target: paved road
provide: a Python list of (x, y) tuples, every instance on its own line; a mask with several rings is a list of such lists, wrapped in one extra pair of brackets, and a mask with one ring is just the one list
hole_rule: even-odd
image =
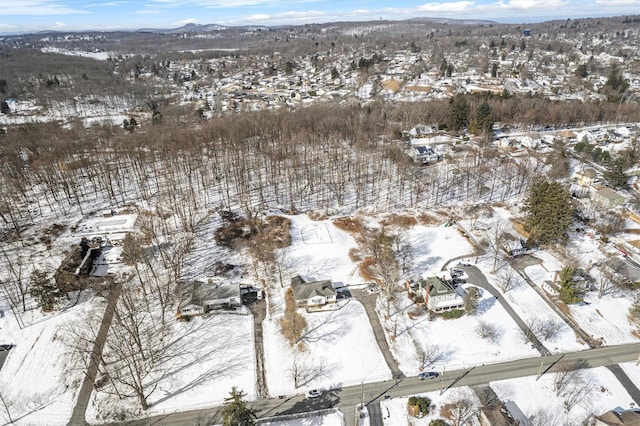
[[(640, 343), (629, 344), (597, 348), (563, 354), (532, 358), (474, 367), (465, 370), (447, 371), (437, 379), (421, 381), (416, 377), (366, 384), (362, 387), (358, 385), (332, 390), (316, 400), (308, 401), (301, 394), (285, 399), (270, 399), (257, 401), (251, 406), (257, 410), (260, 418), (297, 413), (334, 407), (340, 407), (343, 413), (353, 411), (353, 407), (361, 401), (363, 390), (365, 403), (370, 404), (384, 400), (385, 394), (393, 398), (413, 395), (425, 392), (443, 390), (459, 386), (478, 386), (485, 385), (492, 381), (527, 376), (536, 376), (541, 370), (543, 374), (554, 372), (559, 362), (567, 362), (584, 361), (588, 367), (607, 366), (637, 360), (640, 350)], [(218, 408), (171, 414), (133, 422), (120, 423), (119, 425), (145, 426), (150, 425), (181, 426), (186, 425), (202, 425), (220, 418), (216, 416)]]
[(70, 426), (82, 425), (86, 425), (85, 414), (91, 395), (98, 370), (99, 364), (109, 328), (112, 320), (116, 305), (122, 289), (122, 282), (114, 282), (107, 299), (107, 304), (100, 328), (95, 340), (88, 368), (86, 372), (79, 390), (79, 395), (73, 410), (69, 423)]

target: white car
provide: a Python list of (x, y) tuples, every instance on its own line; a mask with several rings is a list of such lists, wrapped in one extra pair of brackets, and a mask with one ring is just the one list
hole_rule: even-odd
[(308, 390), (305, 394), (305, 397), (308, 399), (312, 399), (321, 397), (322, 396), (322, 392), (320, 390), (316, 389), (310, 389), (312, 390)]

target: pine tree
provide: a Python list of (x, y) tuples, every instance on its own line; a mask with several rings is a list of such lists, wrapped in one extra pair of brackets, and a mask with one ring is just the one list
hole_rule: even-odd
[(539, 178), (532, 183), (525, 201), (523, 210), (527, 213), (525, 220), (525, 228), (530, 234), (532, 239), (539, 244), (551, 244), (565, 241), (567, 237), (567, 232), (572, 222), (574, 212), (574, 208), (571, 202), (569, 191), (563, 187), (560, 183), (542, 178)]
[(31, 273), (30, 280), (30, 294), (36, 301), (41, 308), (43, 312), (49, 312), (53, 310), (57, 302), (57, 300), (62, 294), (58, 287), (52, 282), (45, 271), (36, 269)]
[(606, 170), (603, 175), (605, 179), (612, 187), (617, 188), (626, 188), (627, 186), (628, 177), (625, 172), (627, 167), (627, 163), (626, 159), (621, 156), (619, 156), (610, 161), (609, 161), (607, 165)]
[(561, 301), (567, 304), (571, 303), (575, 303), (581, 300), (577, 295), (575, 287), (573, 281), (573, 277), (575, 270), (572, 266), (564, 266), (560, 272), (559, 277), (560, 280), (559, 285), (560, 286), (559, 295)]
[(234, 386), (230, 392), (230, 397), (226, 398), (224, 403), (222, 412), (223, 420), (223, 426), (252, 426), (256, 424), (255, 422), (256, 416), (255, 411), (247, 406), (247, 402), (244, 397), (246, 396), (243, 391), (239, 390)]
[(466, 99), (463, 95), (457, 95), (450, 100), (449, 114), (448, 121), (448, 128), (451, 130), (458, 131), (463, 129), (467, 126), (469, 118), (469, 106)]

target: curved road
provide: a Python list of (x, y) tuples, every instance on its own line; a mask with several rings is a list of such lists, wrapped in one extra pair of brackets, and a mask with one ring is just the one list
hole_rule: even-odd
[[(264, 418), (336, 407), (340, 407), (343, 413), (353, 411), (353, 407), (360, 402), (363, 396), (366, 404), (371, 404), (384, 400), (385, 395), (395, 398), (425, 392), (443, 390), (459, 386), (470, 386), (483, 385), (492, 381), (554, 372), (558, 362), (567, 362), (584, 361), (588, 367), (608, 366), (637, 360), (640, 353), (640, 343), (604, 347), (556, 355), (524, 359), (489, 365), (473, 367), (466, 370), (448, 371), (437, 379), (421, 381), (415, 377), (366, 384), (346, 387), (329, 391), (319, 399), (307, 400), (300, 394), (286, 399), (268, 399), (255, 402), (251, 406), (257, 410), (259, 418)], [(148, 419), (121, 423), (113, 423), (113, 425), (136, 425), (140, 426), (155, 425), (179, 426), (186, 425), (201, 425), (220, 420), (217, 408), (198, 410), (153, 417)]]

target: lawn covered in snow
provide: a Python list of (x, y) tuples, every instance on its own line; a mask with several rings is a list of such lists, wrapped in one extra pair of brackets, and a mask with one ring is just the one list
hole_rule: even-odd
[[(386, 322), (392, 349), (402, 371), (409, 376), (414, 376), (424, 369), (452, 370), (522, 358), (539, 356), (538, 352), (523, 341), (520, 330), (503, 308), (485, 291), (478, 302), (477, 312), (473, 315), (465, 315), (457, 319), (445, 319), (439, 316), (430, 320), (429, 315), (425, 313), (412, 320), (405, 314), (392, 315)], [(483, 321), (496, 329), (495, 337), (482, 339), (477, 330)], [(407, 308), (403, 311), (409, 311), (412, 303), (405, 295), (398, 294), (398, 303)], [(397, 334), (393, 339), (393, 331), (396, 327), (397, 319)]]
[(88, 312), (94, 310), (104, 311), (104, 299), (92, 296), (86, 291), (76, 306), (52, 315), (42, 315), (38, 310), (28, 311), (23, 314), (24, 328), (20, 328), (3, 300), (0, 301), (0, 310), (4, 311), (4, 316), (0, 318), (0, 344), (12, 344), (16, 345), (7, 354), (7, 358), (0, 372), (0, 394), (7, 404), (9, 413), (4, 406), (0, 411), (0, 423), (9, 422), (9, 415), (17, 425), (66, 425), (71, 415), (79, 387), (84, 376), (84, 365), (78, 360), (71, 356), (71, 348), (63, 343), (65, 330), (80, 324)]
[[(297, 310), (305, 317), (308, 325), (302, 340), (305, 348), (302, 352), (295, 351), (283, 337), (278, 322), (282, 314), (284, 293), (289, 283), (288, 279), (282, 288), (272, 288), (269, 302), (273, 312), (263, 323), (265, 359), (268, 388), (271, 395), (302, 393), (305, 389), (316, 388), (328, 389), (368, 382), (391, 379), (391, 374), (378, 347), (364, 307), (355, 299), (339, 300), (336, 309), (309, 313), (301, 309)], [(305, 215), (287, 216), (292, 220), (291, 229), (292, 243), (284, 255), (287, 278), (300, 274), (307, 281), (329, 279), (334, 283), (350, 284), (362, 282), (357, 266), (349, 257), (349, 250), (357, 245), (355, 240), (347, 233), (337, 228), (328, 220), (314, 221)], [(293, 375), (294, 366), (306, 370), (299, 389), (295, 389)]]
[[(611, 372), (604, 367), (579, 370), (576, 380), (572, 381), (562, 393), (558, 396), (554, 390), (555, 373), (546, 373), (537, 382), (534, 376), (497, 381), (490, 384), (500, 399), (504, 401), (513, 401), (527, 418), (534, 418), (536, 425), (561, 426), (581, 425), (585, 419), (592, 415), (599, 415), (618, 406), (625, 408), (632, 408), (633, 400)], [(573, 401), (575, 405), (571, 402), (571, 394), (575, 394), (583, 390)], [(565, 410), (565, 402), (569, 402), (569, 411)]]
[[(234, 385), (245, 393), (248, 399), (255, 399), (255, 354), (253, 334), (253, 316), (243, 309), (244, 314), (232, 313), (220, 313), (194, 318), (187, 322), (175, 322), (171, 324), (173, 335), (178, 336), (175, 342), (183, 347), (174, 358), (170, 368), (159, 381), (157, 388), (148, 399), (150, 407), (143, 415), (150, 416), (213, 406), (222, 405)], [(93, 403), (88, 408), (86, 418), (90, 420), (109, 420), (122, 411), (137, 412), (137, 400), (131, 398), (120, 400), (114, 395), (109, 395), (102, 392), (94, 392), (92, 398)]]

